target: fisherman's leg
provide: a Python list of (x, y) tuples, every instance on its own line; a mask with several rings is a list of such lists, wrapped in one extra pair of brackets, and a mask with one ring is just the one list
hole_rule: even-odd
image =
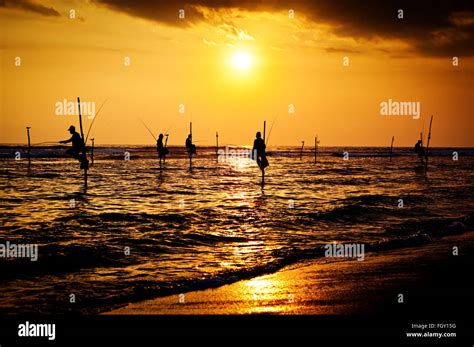
[(73, 158), (74, 158), (80, 161), (82, 160), (82, 154), (78, 153), (80, 152), (74, 151), (72, 154)]
[(73, 148), (69, 148), (66, 152), (66, 154), (71, 156), (75, 159), (80, 159), (80, 154), (77, 150)]
[(89, 162), (86, 155), (84, 154), (85, 155), (80, 154), (78, 159), (81, 165), (80, 166), (81, 169), (86, 169), (86, 171), (89, 167)]

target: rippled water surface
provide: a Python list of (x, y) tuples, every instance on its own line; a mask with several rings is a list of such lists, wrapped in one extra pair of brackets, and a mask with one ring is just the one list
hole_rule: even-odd
[[(290, 152), (275, 152), (266, 173), (265, 192), (260, 191), (260, 172), (253, 161), (242, 159), (220, 163), (208, 152), (194, 158), (192, 172), (188, 170), (188, 159), (178, 156), (167, 159), (165, 170), (160, 174), (153, 150), (126, 161), (99, 154), (89, 173), (89, 187), (85, 193), (82, 184), (82, 174), (74, 160), (65, 158), (35, 158), (29, 173), (26, 160), (1, 159), (0, 185), (1, 217), (0, 241), (39, 244), (39, 259), (35, 263), (25, 259), (0, 259), (0, 310), (7, 312), (97, 312), (125, 302), (198, 288), (212, 287), (276, 269), (302, 259), (321, 257), (323, 244), (334, 241), (365, 242), (369, 250), (381, 250), (395, 246), (415, 246), (429, 237), (470, 229), (474, 202), (473, 175), (474, 157), (466, 156), (455, 162), (450, 156), (434, 156), (426, 178), (415, 156), (386, 157), (354, 156), (348, 160), (330, 155), (319, 156), (316, 166), (311, 155), (301, 160)], [(69, 294), (76, 294), (76, 304), (69, 304)], [(355, 148), (354, 153), (371, 151)]]

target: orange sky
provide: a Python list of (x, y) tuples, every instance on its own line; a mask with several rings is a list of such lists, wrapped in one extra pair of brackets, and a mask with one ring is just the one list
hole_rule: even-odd
[[(198, 21), (187, 19), (171, 23), (117, 10), (95, 1), (42, 1), (40, 5), (32, 1), (22, 0), (20, 6), (0, 7), (1, 43), (1, 70), (0, 143), (25, 143), (27, 126), (32, 126), (32, 143), (66, 139), (69, 124), (77, 124), (77, 116), (55, 115), (55, 104), (66, 99), (73, 101), (79, 95), (83, 101), (95, 101), (97, 110), (104, 100), (108, 100), (97, 119), (91, 134), (98, 144), (153, 144), (153, 140), (137, 118), (142, 118), (155, 133), (170, 130), (170, 145), (182, 145), (192, 119), (194, 139), (200, 144), (214, 144), (217, 129), (222, 144), (251, 144), (264, 119), (270, 124), (277, 117), (269, 145), (299, 145), (303, 139), (310, 144), (318, 133), (322, 145), (389, 146), (393, 134), (396, 146), (412, 146), (418, 137), (424, 121), (427, 128), (429, 115), (434, 114), (432, 146), (474, 146), (472, 116), (474, 93), (474, 58), (459, 48), (459, 66), (452, 66), (452, 54), (431, 54), (415, 48), (410, 40), (392, 35), (354, 36), (339, 33), (332, 21), (319, 21), (304, 12), (295, 11), (295, 18), (289, 18), (288, 11), (281, 8), (247, 9), (220, 9), (198, 8), (205, 18)], [(421, 102), (421, 118), (416, 120), (409, 116), (380, 116), (380, 103), (389, 100)], [(252, 59), (249, 68), (241, 71), (232, 65), (232, 57), (244, 51)], [(69, 19), (69, 9), (76, 10), (76, 19)], [(124, 66), (124, 57), (130, 57), (131, 66)], [(178, 113), (180, 103), (185, 105), (185, 114)], [(21, 57), (21, 66), (15, 66), (15, 57)], [(343, 66), (343, 57), (349, 57), (349, 66)], [(294, 105), (295, 114), (288, 113), (289, 104)], [(85, 129), (91, 121), (85, 118)]]

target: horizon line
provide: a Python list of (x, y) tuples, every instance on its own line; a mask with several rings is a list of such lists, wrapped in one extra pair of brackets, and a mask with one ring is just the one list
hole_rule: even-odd
[[(318, 148), (345, 147), (372, 148), (390, 148), (390, 145), (318, 145)], [(149, 147), (153, 148), (157, 146), (154, 144), (95, 144), (94, 147), (103, 147), (136, 146)], [(430, 146), (430, 148), (448, 149), (451, 148), (474, 149), (474, 146)], [(53, 146), (70, 147), (70, 145), (57, 143), (58, 144), (32, 144), (31, 147), (51, 147)], [(219, 148), (232, 147), (252, 147), (252, 145), (247, 145), (241, 144), (237, 145), (233, 144), (220, 145)], [(28, 146), (28, 143), (0, 143), (0, 146)], [(301, 145), (277, 145), (269, 145), (267, 148), (274, 147), (288, 147), (301, 148)], [(216, 144), (210, 145), (204, 144), (202, 145), (197, 145), (198, 148), (203, 147), (216, 148)], [(412, 148), (415, 146), (393, 146), (393, 148)], [(175, 145), (171, 144), (166, 147), (186, 147), (183, 145)], [(306, 148), (314, 149), (314, 145), (309, 145), (304, 147)], [(88, 144), (87, 147), (91, 147)]]

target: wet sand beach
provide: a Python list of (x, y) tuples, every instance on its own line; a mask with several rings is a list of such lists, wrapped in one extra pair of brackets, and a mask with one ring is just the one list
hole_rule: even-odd
[[(421, 247), (367, 253), (364, 261), (351, 260), (319, 261), (312, 260), (292, 265), (274, 273), (253, 278), (217, 288), (191, 292), (134, 303), (108, 313), (124, 315), (139, 314), (152, 314), (165, 315), (184, 314), (188, 315), (201, 314), (308, 314), (315, 315), (385, 313), (391, 312), (398, 315), (409, 314), (422, 316), (429, 311), (444, 317), (467, 313), (467, 302), (473, 287), (466, 275), (474, 264), (474, 233), (470, 232), (461, 235), (451, 236), (435, 240)], [(459, 247), (459, 255), (453, 256), (453, 246)], [(404, 303), (398, 303), (398, 294), (404, 294)]]

